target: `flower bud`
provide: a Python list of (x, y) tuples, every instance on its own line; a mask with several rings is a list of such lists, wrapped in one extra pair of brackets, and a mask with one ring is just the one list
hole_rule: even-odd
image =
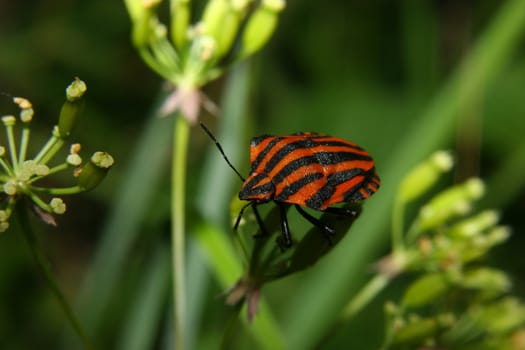
[(16, 194), (17, 192), (17, 184), (15, 180), (11, 179), (4, 183), (3, 188), (4, 193), (10, 196), (12, 196)]
[(497, 212), (493, 210), (486, 210), (474, 216), (461, 221), (453, 226), (449, 229), (449, 234), (454, 237), (463, 238), (471, 237), (481, 233), (486, 230), (496, 225), (497, 221), (498, 223), (499, 216)]
[(407, 324), (395, 332), (392, 340), (393, 344), (400, 345), (419, 345), (424, 340), (435, 335), (439, 329), (439, 324), (436, 320), (429, 318), (415, 320)]
[(14, 126), (16, 123), (16, 118), (14, 116), (10, 115), (5, 115), (7, 116), (3, 116), (2, 119), (3, 124), (8, 127), (10, 126)]
[(476, 268), (466, 272), (459, 281), (460, 285), (465, 288), (479, 290), (487, 297), (496, 297), (508, 291), (511, 286), (511, 282), (507, 275), (502, 271), (496, 269), (480, 267), (482, 268)]
[(408, 308), (416, 308), (424, 306), (434, 302), (438, 298), (445, 294), (449, 290), (450, 284), (443, 273), (433, 273), (431, 274), (427, 274), (414, 281), (407, 289), (403, 297), (402, 305)]
[(79, 155), (75, 153), (76, 154), (71, 154), (67, 156), (66, 161), (69, 164), (73, 166), (78, 166), (82, 163), (82, 159)]
[(399, 185), (398, 192), (399, 197), (405, 202), (410, 201), (422, 195), (436, 183), (441, 174), (451, 169), (453, 163), (453, 159), (449, 152), (443, 151), (438, 151), (422, 163), (418, 165), (408, 173)]
[(206, 34), (215, 37), (219, 31), (222, 24), (223, 19), (230, 6), (227, 0), (209, 0), (204, 11), (201, 22), (204, 27)]
[(21, 111), (20, 112), (20, 118), (23, 123), (28, 123), (31, 121), (34, 114), (34, 109), (33, 111), (32, 105), (30, 101), (24, 98), (18, 97), (14, 97), (13, 100), (19, 107)]
[(81, 80), (77, 77), (66, 89), (66, 97), (68, 101), (73, 102), (83, 97), (84, 94), (87, 90), (87, 85)]
[(103, 180), (107, 173), (110, 167), (114, 164), (114, 160), (108, 153), (104, 152), (95, 152), (88, 163), (83, 167), (81, 172), (78, 178), (78, 185), (85, 191), (91, 190), (97, 186)]
[(175, 0), (171, 2), (171, 28), (172, 40), (176, 47), (181, 48), (186, 44), (187, 40), (187, 33), (190, 22), (191, 16), (190, 5), (190, 0)]
[(424, 230), (434, 228), (442, 224), (446, 221), (456, 216), (465, 214), (469, 212), (471, 208), (472, 201), (480, 198), (484, 192), (484, 184), (479, 178), (472, 178), (463, 183), (452, 187), (438, 194), (427, 204), (421, 208), (418, 219), (419, 229)]
[(0, 222), (0, 233), (3, 232), (7, 231), (9, 227), (9, 223), (7, 222)]
[(261, 4), (250, 17), (243, 32), (241, 40), (242, 48), (239, 56), (242, 58), (246, 57), (254, 53), (267, 43), (269, 39), (274, 32), (277, 26), (279, 14), (285, 6), (285, 0), (263, 0)]
[(66, 210), (66, 206), (62, 199), (58, 198), (52, 198), (52, 199), (49, 204), (54, 214), (64, 214)]
[(64, 138), (69, 136), (74, 126), (82, 105), (82, 97), (87, 89), (86, 84), (80, 79), (76, 78), (66, 89), (66, 95), (67, 99), (63, 105), (60, 113), (59, 118), (58, 127), (59, 137)]
[[(153, 0), (149, 1), (137, 0), (141, 4), (128, 4), (128, 11), (133, 22), (132, 33), (132, 42), (138, 48), (146, 46), (150, 41), (152, 30), (155, 26), (157, 21), (155, 14), (156, 7), (160, 4), (161, 0)], [(131, 1), (125, 1), (128, 3)]]

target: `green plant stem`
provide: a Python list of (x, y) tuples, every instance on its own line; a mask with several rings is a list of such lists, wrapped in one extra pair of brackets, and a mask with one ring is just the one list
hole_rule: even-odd
[(185, 314), (186, 299), (185, 266), (185, 192), (187, 151), (190, 127), (188, 121), (182, 115), (178, 115), (175, 120), (173, 149), (172, 170), (172, 211), (171, 215), (172, 225), (172, 248), (174, 317), (174, 345), (177, 350), (184, 350)]
[(85, 348), (91, 350), (95, 348), (83, 330), (71, 307), (67, 301), (52, 273), (50, 269), (48, 261), (39, 245), (35, 234), (32, 229), (29, 221), (28, 210), (21, 200), (18, 205), (18, 209), (17, 211), (20, 224), (25, 237), (32, 254), (45, 279), (69, 322), (81, 340)]
[(343, 310), (340, 316), (340, 321), (345, 321), (352, 318), (354, 316), (368, 304), (381, 291), (387, 286), (391, 279), (384, 275), (378, 274), (365, 285), (346, 306)]
[(13, 168), (15, 172), (15, 174), (18, 170), (18, 165), (16, 151), (16, 145), (14, 137), (13, 128), (14, 127), (11, 125), (6, 126), (6, 127), (8, 143), (9, 146), (8, 146), (10, 153)]
[(238, 329), (236, 326), (238, 324), (240, 313), (242, 309), (244, 302), (238, 302), (234, 307), (225, 327), (225, 330), (221, 342), (220, 350), (225, 350), (230, 349), (232, 340), (234, 335)]
[(18, 163), (21, 164), (25, 161), (26, 154), (30, 136), (30, 131), (31, 131), (28, 125), (26, 124), (25, 124), (22, 131), (21, 138), (19, 156)]
[(392, 251), (396, 251), (396, 250), (404, 248), (403, 236), (404, 216), (405, 202), (399, 198), (399, 196), (395, 199), (394, 203), (392, 215)]

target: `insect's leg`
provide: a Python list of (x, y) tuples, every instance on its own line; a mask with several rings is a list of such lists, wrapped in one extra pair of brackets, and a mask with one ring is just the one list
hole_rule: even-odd
[(347, 207), (329, 207), (324, 210), (324, 212), (330, 213), (341, 216), (345, 216), (348, 217), (353, 218), (357, 217), (360, 213), (361, 212), (360, 207), (351, 208)]
[(253, 211), (254, 213), (261, 232), (259, 234), (255, 234), (254, 237), (255, 238), (266, 236), (270, 235), (269, 234), (268, 230), (267, 230), (261, 217), (257, 208), (257, 205), (254, 203), (252, 206)]
[(277, 204), (278, 206), (280, 211), (281, 221), (281, 226), (282, 236), (277, 238), (277, 242), (280, 247), (282, 251), (284, 251), (292, 246), (292, 239), (290, 231), (286, 213), (286, 209), (287, 209), (285, 205), (278, 203)]
[(311, 223), (322, 231), (330, 246), (332, 243), (330, 236), (335, 235), (336, 231), (331, 227), (327, 225), (320, 220), (311, 215), (304, 210), (298, 205), (295, 205), (295, 207), (300, 214)]
[(246, 208), (253, 204), (253, 202), (249, 202), (249, 203), (243, 206), (240, 211), (236, 219), (236, 221), (233, 228), (234, 232), (236, 232), (240, 223), (240, 221)]

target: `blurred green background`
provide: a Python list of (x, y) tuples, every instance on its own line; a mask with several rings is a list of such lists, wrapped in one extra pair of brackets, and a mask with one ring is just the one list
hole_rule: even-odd
[[(385, 1), (290, 1), (281, 16), (278, 28), (268, 46), (238, 72), (246, 84), (242, 94), (234, 91), (229, 75), (207, 86), (205, 92), (222, 107), (223, 102), (243, 106), (243, 121), (220, 125), (226, 151), (245, 173), (248, 168), (248, 144), (250, 137), (262, 134), (282, 134), (310, 130), (349, 139), (362, 145), (374, 156), (380, 176), (383, 169), (400, 164), (412, 165), (438, 147), (453, 150), (458, 166), (449, 181), (458, 181), (477, 175), (488, 181), (487, 196), (480, 206), (500, 208), (503, 222), (514, 230), (510, 241), (490, 255), (494, 264), (510, 272), (515, 282), (514, 292), (518, 295), (525, 293), (523, 246), (525, 199), (525, 44), (522, 27), (503, 51), (496, 48), (504, 38), (492, 37), (486, 52), (502, 52), (481, 77), (466, 103), (451, 108), (450, 87), (465, 56), (476, 54), (476, 43), (486, 36), (507, 1)], [(163, 90), (163, 82), (142, 63), (129, 41), (130, 24), (122, 1), (89, 0), (37, 1), (0, 1), (0, 91), (32, 100), (36, 113), (33, 129), (36, 141), (45, 139), (56, 121), (67, 84), (77, 75), (88, 84), (85, 109), (72, 140), (82, 143), (84, 155), (100, 149), (110, 152), (118, 162), (104, 183), (92, 193), (67, 199), (68, 211), (55, 230), (34, 221), (55, 271), (70, 300), (79, 300), (79, 313), (101, 348), (164, 348), (169, 341), (170, 312), (166, 249), (169, 245), (169, 136), (158, 137), (159, 144), (144, 151), (163, 165), (153, 177), (141, 178), (139, 173), (130, 173), (138, 141), (149, 126), (151, 112)], [(76, 348), (73, 335), (35, 265), (23, 239), (15, 227), (0, 236), (0, 349), (43, 349)], [(302, 348), (315, 347), (331, 325), (329, 317), (304, 304), (330, 300), (330, 288), (345, 289), (345, 283), (317, 284), (316, 271), (309, 271), (269, 285), (263, 291), (285, 339)], [(215, 160), (224, 170), (226, 185), (201, 174), (206, 152), (215, 159), (217, 154), (201, 131), (194, 128), (190, 145), (188, 203), (199, 214), (227, 230), (229, 213), (224, 201), (220, 205), (214, 190), (220, 188), (230, 199), (238, 189), (238, 181), (220, 158)], [(217, 345), (231, 310), (217, 296), (224, 290), (206, 270), (196, 268), (189, 287), (196, 301), (192, 341), (195, 348), (206, 349)], [(402, 287), (402, 283), (393, 287), (357, 319), (329, 337), (327, 348), (375, 348), (383, 335), (382, 302)], [(137, 194), (152, 186), (147, 198), (136, 196), (143, 218), (134, 226), (137, 234), (123, 244), (117, 237), (100, 251), (109, 219), (118, 215), (119, 190), (133, 175)], [(111, 278), (110, 303), (102, 308), (103, 320), (84, 314), (95, 286), (84, 286), (96, 255), (109, 255), (122, 251), (123, 270)], [(389, 209), (390, 196), (398, 181), (393, 170), (383, 178), (382, 189), (371, 200), (375, 206), (365, 211), (363, 222), (379, 220), (373, 246), (362, 253), (368, 255), (354, 283), (362, 283), (374, 261), (387, 252), (389, 219), (384, 210), (376, 218), (373, 209), (382, 204)], [(436, 135), (413, 132), (425, 123), (421, 116), (438, 114), (448, 121), (436, 129)], [(155, 314), (135, 310), (144, 297), (143, 285), (154, 286)], [(149, 335), (143, 345), (132, 339), (134, 312), (149, 314), (136, 327)], [(190, 243), (189, 254), (199, 267), (207, 265), (202, 251)], [(7, 96), (0, 96), (0, 114), (15, 113)], [(254, 341), (241, 329), (234, 344), (241, 348)], [(240, 146), (229, 146), (228, 131), (239, 130)], [(319, 267), (321, 272), (339, 269), (333, 258)], [(213, 117), (204, 113), (203, 118), (214, 131), (220, 127)], [(161, 129), (171, 129), (170, 119), (156, 120)], [(342, 301), (351, 296), (351, 288), (337, 292)], [(148, 157), (144, 157), (140, 166), (148, 168)], [(197, 215), (190, 214), (190, 228)], [(413, 152), (397, 152), (401, 146)], [(301, 327), (296, 318), (307, 319)], [(337, 310), (337, 303), (328, 307)]]

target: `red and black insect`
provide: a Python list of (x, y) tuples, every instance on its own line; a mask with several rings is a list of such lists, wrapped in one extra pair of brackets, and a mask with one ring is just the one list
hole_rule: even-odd
[(374, 161), (366, 151), (354, 143), (341, 139), (321, 134), (306, 132), (285, 136), (275, 136), (265, 135), (251, 139), (250, 154), (251, 172), (246, 180), (235, 168), (228, 159), (219, 143), (210, 131), (201, 122), (201, 126), (214, 142), (230, 167), (236, 172), (243, 182), (239, 195), (239, 199), (249, 201), (241, 210), (233, 229), (237, 229), (244, 210), (251, 205), (263, 233), (267, 232), (257, 209), (258, 205), (273, 201), (280, 208), (282, 237), (277, 241), (284, 249), (293, 245), (286, 215), (287, 205), (293, 205), (302, 216), (328, 234), (335, 234), (333, 229), (305, 211), (302, 207), (310, 208), (315, 210), (349, 216), (355, 216), (356, 212), (345, 208), (333, 207), (333, 205), (361, 201), (369, 197), (377, 191), (380, 185), (380, 180), (376, 172)]

